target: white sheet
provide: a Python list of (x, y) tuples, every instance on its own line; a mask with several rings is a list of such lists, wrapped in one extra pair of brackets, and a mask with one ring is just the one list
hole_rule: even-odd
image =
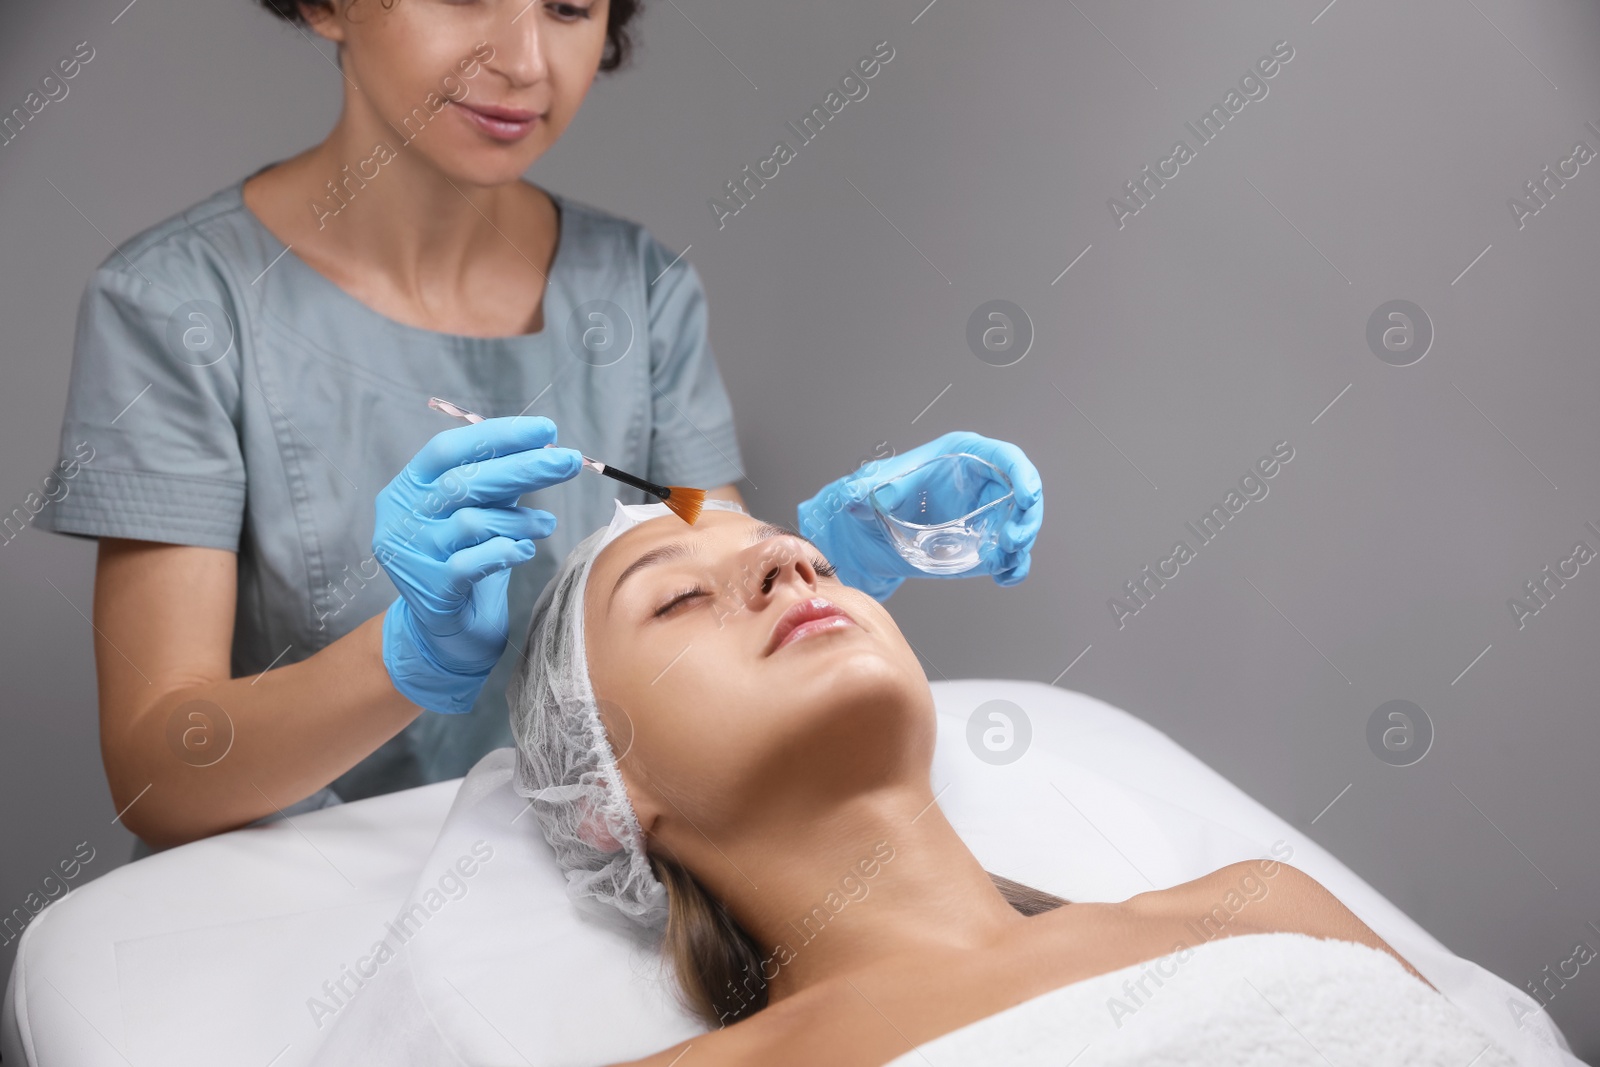
[[(23, 938), (0, 1024), (6, 1066), (79, 1067), (237, 1063), (300, 1067), (364, 1013), (409, 1002), (393, 1025), (413, 1025), (443, 1043), (429, 1063), (592, 1064), (650, 1053), (700, 1030), (673, 1006), (666, 974), (623, 925), (606, 924), (570, 907), (538, 829), (506, 785), (505, 752), (489, 756), (467, 779), (341, 806), (195, 843), (119, 869), (70, 893), (35, 920)], [(933, 776), (941, 807), (987, 868), (1076, 900), (1119, 900), (1152, 887), (1179, 883), (1238, 860), (1260, 857), (1281, 840), (1294, 850), (1288, 861), (1315, 876), (1524, 1064), (1579, 1064), (1528, 995), (1451, 952), (1325, 851), (1145, 723), (1091, 697), (1035, 683), (973, 680), (933, 685), (941, 720)], [(324, 986), (360, 964), (410, 897), (422, 898), (479, 841), (494, 853), (460, 880), (466, 891), (421, 919), (403, 954), (371, 966), (374, 976), (330, 1016)], [(1010, 766), (989, 766), (966, 747), (967, 717), (992, 698), (1024, 707), (1035, 732), (1029, 753)], [(401, 980), (417, 992), (408, 1002), (371, 994)], [(1039, 812), (1037, 825), (1020, 825), (1015, 811)], [(1512, 1003), (1528, 1014), (1519, 1029)]]
[(1191, 952), (1137, 964), (1056, 989), (927, 1042), (892, 1060), (886, 1067), (1058, 1067), (1068, 1061), (1075, 1067), (1236, 1067), (1243, 1064), (1272, 1064), (1276, 1067), (1324, 1067), (1331, 1063), (1374, 1067), (1512, 1067), (1512, 1060), (1460, 1009), (1419, 982), (1385, 951), (1345, 941), (1322, 940), (1296, 932), (1230, 936), (1202, 943)]

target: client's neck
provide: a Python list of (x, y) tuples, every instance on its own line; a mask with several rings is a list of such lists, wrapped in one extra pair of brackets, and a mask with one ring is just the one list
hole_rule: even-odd
[(810, 810), (764, 827), (725, 854), (737, 871), (717, 880), (716, 892), (760, 946), (769, 1001), (778, 1001), (818, 982), (851, 974), (901, 952), (938, 947), (975, 948), (989, 944), (1023, 918), (1004, 899), (926, 791), (885, 790), (849, 797), (830, 810)]

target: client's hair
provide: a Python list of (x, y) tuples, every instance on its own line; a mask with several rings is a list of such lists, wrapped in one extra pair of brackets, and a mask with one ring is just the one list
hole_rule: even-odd
[[(711, 1027), (728, 1025), (767, 1007), (767, 981), (762, 972), (763, 954), (757, 944), (720, 901), (707, 892), (689, 870), (669, 857), (652, 854), (650, 860), (657, 877), (666, 886), (669, 908), (662, 949), (673, 963), (683, 1004)], [(1023, 916), (1041, 915), (1071, 902), (987, 871), (985, 872), (1010, 905)]]

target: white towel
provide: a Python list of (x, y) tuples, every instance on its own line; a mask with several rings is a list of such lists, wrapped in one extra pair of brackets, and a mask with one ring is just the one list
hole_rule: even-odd
[(893, 1060), (887, 1067), (1063, 1067), (1105, 1067), (1109, 1065), (1305, 1065), (1350, 1067), (1391, 1064), (1414, 1067), (1507, 1067), (1516, 1061), (1472, 1025), (1461, 1009), (1411, 975), (1388, 953), (1359, 944), (1292, 933), (1268, 933), (1223, 937), (1181, 953), (1127, 967), (1053, 990), (934, 1039)]

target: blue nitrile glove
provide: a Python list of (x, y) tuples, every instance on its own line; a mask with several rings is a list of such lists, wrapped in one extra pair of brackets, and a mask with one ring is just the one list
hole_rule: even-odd
[(535, 556), (534, 540), (551, 535), (557, 519), (547, 511), (515, 506), (520, 495), (568, 480), (582, 470), (579, 451), (542, 447), (556, 439), (556, 425), (545, 417), (508, 417), (444, 430), (433, 436), (375, 499), (374, 555), (401, 594), (389, 608), (383, 623), (383, 662), (397, 690), (414, 703), (432, 711), (456, 714), (469, 712), (507, 643), (509, 569)]
[[(1020, 583), (1030, 570), (1030, 551), (1042, 523), (1043, 507), (1042, 481), (1036, 468), (1018, 446), (965, 431), (954, 431), (898, 456), (863, 464), (861, 468), (827, 485), (815, 496), (798, 506), (799, 532), (817, 545), (845, 582), (883, 602), (909, 577), (964, 577), (990, 573), (1001, 587)], [(940, 455), (965, 452), (982, 458), (1004, 471), (1012, 482), (1016, 509), (1011, 520), (1004, 524), (994, 549), (986, 549), (974, 569), (951, 575), (932, 575), (915, 567), (899, 554), (873, 510), (868, 495), (875, 486)], [(970, 490), (969, 511), (983, 503), (981, 487)]]

